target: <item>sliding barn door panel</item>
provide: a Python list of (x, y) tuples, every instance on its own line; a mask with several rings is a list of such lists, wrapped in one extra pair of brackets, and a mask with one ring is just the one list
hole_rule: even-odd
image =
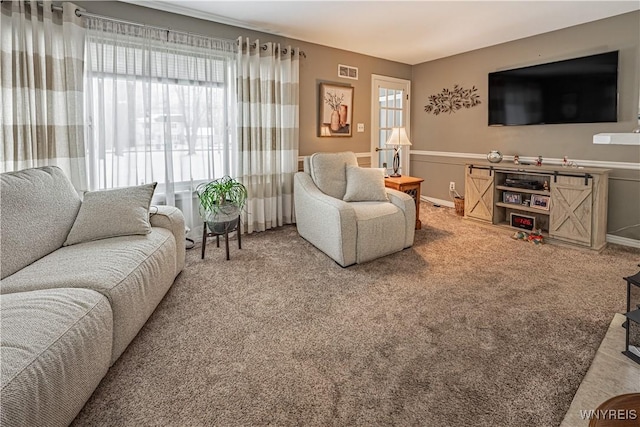
[(593, 179), (589, 178), (558, 176), (557, 181), (551, 183), (551, 208), (549, 233), (551, 237), (591, 246), (592, 233), (593, 189)]
[(495, 174), (491, 171), (487, 169), (474, 169), (466, 168), (465, 185), (465, 216), (471, 218), (485, 221), (492, 222), (493, 218), (494, 194), (494, 180)]

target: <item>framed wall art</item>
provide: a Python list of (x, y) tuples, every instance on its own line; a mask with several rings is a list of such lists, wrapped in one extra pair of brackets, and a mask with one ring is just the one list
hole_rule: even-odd
[(348, 137), (352, 136), (353, 98), (353, 94), (354, 88), (350, 86), (344, 86), (332, 84), (321, 83), (319, 97), (320, 102), (319, 109), (320, 116), (318, 130), (318, 135), (324, 137)]

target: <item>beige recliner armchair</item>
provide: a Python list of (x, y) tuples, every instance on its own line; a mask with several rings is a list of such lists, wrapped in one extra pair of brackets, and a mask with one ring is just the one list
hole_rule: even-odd
[(297, 226), (298, 231), (301, 236), (344, 267), (357, 263), (362, 263), (409, 248), (413, 244), (416, 211), (414, 199), (405, 193), (384, 187), (384, 175), (381, 169), (362, 168), (358, 167), (356, 156), (351, 151), (340, 153), (317, 153), (304, 158), (304, 171), (296, 173), (294, 177), (294, 198)]

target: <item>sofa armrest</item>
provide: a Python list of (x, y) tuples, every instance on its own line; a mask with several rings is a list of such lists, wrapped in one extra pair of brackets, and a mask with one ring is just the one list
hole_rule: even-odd
[(185, 220), (183, 214), (178, 208), (171, 206), (151, 206), (150, 211), (150, 223), (152, 227), (160, 227), (170, 230), (174, 235), (176, 242), (176, 247), (177, 251), (176, 258), (176, 265), (175, 276), (184, 268), (186, 251), (185, 244)]
[(415, 201), (412, 197), (405, 193), (394, 189), (386, 188), (386, 191), (390, 201), (401, 209), (405, 216), (405, 242), (404, 247), (407, 248), (413, 245), (416, 222), (416, 210)]
[(344, 267), (356, 263), (356, 238), (357, 228), (355, 211), (348, 203), (325, 194), (317, 188), (309, 174), (303, 172), (299, 172), (294, 175), (294, 200), (296, 215), (296, 223), (299, 234)]

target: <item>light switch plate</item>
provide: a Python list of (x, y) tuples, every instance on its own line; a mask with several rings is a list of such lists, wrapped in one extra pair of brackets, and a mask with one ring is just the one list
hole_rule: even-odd
[(358, 123), (357, 126), (357, 132), (364, 132), (365, 130), (365, 128), (364, 123)]

